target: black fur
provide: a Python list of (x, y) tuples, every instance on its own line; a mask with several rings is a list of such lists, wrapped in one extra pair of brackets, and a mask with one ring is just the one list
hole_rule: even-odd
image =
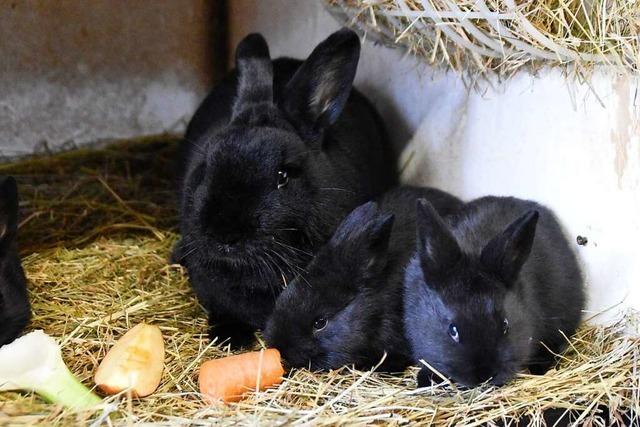
[[(380, 208), (372, 201), (355, 209), (340, 225), (332, 238), (320, 251), (304, 272), (286, 288), (278, 299), (265, 331), (266, 343), (280, 350), (285, 360), (294, 367), (309, 367), (315, 370), (335, 369), (345, 365), (354, 365), (362, 370), (377, 365), (386, 351), (387, 357), (379, 369), (385, 371), (401, 371), (410, 361), (409, 347), (403, 332), (403, 306), (402, 285), (404, 268), (415, 247), (415, 204), (417, 199), (427, 197), (444, 213), (461, 206), (462, 202), (438, 190), (407, 187), (401, 187), (384, 195), (380, 201)], [(320, 318), (326, 320), (326, 325), (321, 331), (313, 326)]]
[(12, 177), (0, 177), (0, 346), (12, 342), (22, 331), (28, 323), (31, 314), (26, 285), (26, 280), (16, 248), (15, 240), (17, 232), (18, 216), (18, 196), (16, 180)]
[[(389, 146), (382, 122), (373, 108), (363, 96), (351, 89), (359, 56), (359, 40), (351, 30), (342, 30), (333, 34), (316, 48), (305, 62), (289, 59), (270, 60), (267, 44), (259, 34), (248, 35), (239, 45), (236, 52), (236, 69), (208, 95), (189, 125), (182, 150), (181, 221), (182, 238), (174, 250), (173, 260), (186, 266), (195, 293), (210, 315), (211, 337), (230, 338), (234, 347), (251, 344), (254, 330), (262, 328), (281, 290), (309, 261), (314, 253), (330, 236), (343, 217), (355, 207), (381, 193), (395, 182), (395, 159), (389, 155)], [(285, 187), (278, 186), (288, 180)]]
[[(541, 343), (557, 354), (566, 347), (566, 340), (560, 331), (571, 337), (579, 324), (585, 299), (582, 275), (575, 256), (553, 213), (537, 203), (513, 198), (485, 197), (471, 202), (458, 212), (442, 218), (427, 202), (418, 204), (417, 250), (407, 269), (405, 279), (405, 326), (416, 363), (423, 359), (445, 376), (466, 386), (474, 386), (488, 380), (497, 385), (507, 382), (520, 370), (527, 368), (533, 373), (543, 374), (554, 363), (554, 357)], [(428, 385), (436, 376), (425, 366), (417, 377), (420, 386)]]

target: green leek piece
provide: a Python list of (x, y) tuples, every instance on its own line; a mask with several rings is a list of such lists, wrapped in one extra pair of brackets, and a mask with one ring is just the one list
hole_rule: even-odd
[(0, 391), (24, 390), (29, 391), (34, 391), (50, 402), (62, 405), (69, 408), (80, 410), (95, 407), (101, 403), (101, 399), (86, 387), (71, 373), (61, 357), (61, 350), (56, 341), (41, 330), (37, 330), (15, 340), (15, 342), (0, 347)]

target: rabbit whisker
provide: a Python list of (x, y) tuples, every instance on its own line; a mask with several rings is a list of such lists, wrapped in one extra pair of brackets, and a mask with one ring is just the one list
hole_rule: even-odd
[(307, 271), (303, 268), (295, 264), (290, 262), (281, 254), (273, 250), (270, 250), (270, 252), (283, 262), (288, 269), (290, 270), (293, 275), (297, 272), (302, 272), (306, 273)]
[(303, 272), (304, 273), (308, 274), (308, 273), (304, 268), (294, 265), (292, 265), (285, 260), (281, 255), (274, 251), (272, 251), (273, 254), (283, 260), (288, 267), (290, 271), (294, 277), (294, 279), (300, 278), (303, 281), (310, 287), (311, 287), (311, 285), (304, 276)]
[(197, 153), (203, 155), (203, 156), (207, 154), (206, 153), (203, 146), (200, 145), (196, 143), (196, 141), (191, 140), (185, 137), (183, 140), (185, 142), (195, 149)]
[(184, 261), (186, 258), (200, 249), (197, 245), (193, 245), (193, 246), (189, 251), (185, 253), (180, 256), (179, 261)]
[[(279, 253), (273, 250), (269, 249), (269, 253), (273, 256), (274, 256), (276, 260), (280, 260), (284, 265), (287, 270), (292, 274), (290, 275), (295, 275), (296, 271), (299, 267), (294, 264), (291, 263)], [(278, 265), (278, 263), (274, 261), (274, 264)]]
[(312, 256), (312, 253), (303, 250), (292, 246), (285, 243), (274, 238), (273, 242), (295, 253), (299, 253), (306, 256)]
[[(277, 268), (280, 275), (283, 281), (283, 286), (281, 289), (285, 288), (287, 284), (287, 280), (285, 274), (279, 266), (267, 252), (264, 252), (263, 255), (271, 262), (270, 266), (273, 271), (273, 265)], [(271, 287), (274, 299), (274, 301), (277, 297), (276, 293), (275, 295), (274, 287)], [(276, 274), (274, 270), (274, 275)]]
[(336, 188), (327, 187), (325, 188), (318, 188), (319, 191), (340, 191), (349, 193), (354, 194), (356, 194), (357, 193), (351, 190), (340, 188), (334, 187)]

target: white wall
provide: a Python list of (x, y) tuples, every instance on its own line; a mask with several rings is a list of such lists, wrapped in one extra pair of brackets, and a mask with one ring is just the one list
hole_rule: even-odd
[[(390, 131), (405, 161), (411, 159), (403, 176), (406, 182), (436, 186), (468, 199), (488, 194), (511, 195), (538, 200), (556, 210), (573, 243), (577, 235), (587, 236), (589, 243), (583, 247), (574, 245), (584, 265), (590, 294), (589, 309), (595, 313), (625, 301), (618, 308), (631, 306), (640, 309), (640, 114), (639, 79), (598, 72), (592, 77), (591, 86), (568, 82), (559, 70), (545, 71), (535, 78), (524, 71), (505, 83), (495, 81), (484, 92), (469, 91), (453, 73), (434, 72), (426, 65), (400, 51), (365, 43), (356, 81), (357, 86), (373, 99), (386, 119)], [(231, 42), (233, 46), (248, 32), (262, 32), (269, 42), (272, 56), (305, 57), (316, 44), (339, 26), (317, 1), (269, 0), (234, 0), (231, 4)]]

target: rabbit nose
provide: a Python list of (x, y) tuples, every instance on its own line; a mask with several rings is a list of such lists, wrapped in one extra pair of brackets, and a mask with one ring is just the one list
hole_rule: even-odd
[(216, 198), (211, 198), (201, 218), (203, 228), (209, 232), (219, 243), (233, 244), (253, 234), (258, 229), (258, 220), (254, 211), (254, 208), (249, 201), (238, 201), (233, 203), (223, 202)]
[(236, 243), (244, 237), (250, 234), (252, 227), (240, 218), (213, 218), (206, 221), (205, 227), (213, 236), (218, 242), (229, 244)]
[(253, 235), (258, 228), (257, 222), (251, 217), (243, 217), (239, 215), (238, 216), (215, 220), (210, 226), (211, 231), (215, 234), (216, 239), (221, 243), (230, 244), (234, 244)]

